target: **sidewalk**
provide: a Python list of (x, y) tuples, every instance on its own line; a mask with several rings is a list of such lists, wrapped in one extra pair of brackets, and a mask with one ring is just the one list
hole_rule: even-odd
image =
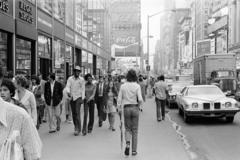
[(138, 150), (138, 154), (136, 157), (132, 157), (126, 158), (121, 155), (120, 151), (120, 141), (119, 120), (116, 116), (116, 132), (108, 131), (108, 122), (105, 122), (102, 128), (99, 128), (97, 124), (97, 117), (95, 120), (95, 125), (92, 133), (86, 136), (81, 136), (75, 137), (73, 134), (73, 124), (62, 123), (61, 131), (55, 134), (48, 134), (48, 125), (44, 124), (40, 129), (40, 135), (43, 141), (43, 160), (80, 160), (78, 159), (87, 160), (119, 160), (123, 159), (150, 160), (187, 160), (189, 159), (184, 149), (183, 145), (177, 135), (171, 124), (167, 119), (161, 122), (157, 122), (156, 119), (155, 104), (153, 99), (148, 99), (146, 103), (143, 108), (143, 112), (140, 114), (139, 135)]

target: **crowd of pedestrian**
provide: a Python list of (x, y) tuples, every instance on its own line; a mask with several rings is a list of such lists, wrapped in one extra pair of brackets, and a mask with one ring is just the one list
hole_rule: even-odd
[[(165, 114), (164, 108), (167, 90), (167, 86), (164, 82), (164, 76), (158, 78), (159, 82), (155, 82), (152, 78), (148, 84), (146, 76), (139, 75), (133, 70), (129, 70), (126, 76), (100, 76), (96, 79), (89, 73), (82, 77), (81, 74), (81, 68), (76, 65), (73, 71), (73, 75), (68, 78), (64, 84), (64, 77), (56, 77), (55, 73), (50, 73), (47, 80), (43, 80), (41, 74), (31, 76), (17, 75), (13, 77), (4, 78), (4, 74), (0, 66), (0, 91), (1, 95), (0, 102), (2, 104), (0, 108), (0, 156), (3, 154), (4, 146), (7, 148), (5, 141), (8, 141), (13, 131), (20, 131), (20, 136), (16, 142), (20, 145), (24, 152), (24, 158), (27, 160), (40, 159), (42, 144), (37, 131), (43, 123), (48, 122), (49, 128), (49, 133), (52, 134), (61, 130), (61, 115), (64, 109), (66, 122), (74, 124), (74, 135), (78, 137), (81, 133), (84, 136), (93, 132), (94, 127), (95, 105), (97, 109), (98, 121), (98, 126), (102, 127), (104, 122), (108, 120), (109, 130), (116, 131), (116, 126), (115, 121), (118, 115), (124, 119), (126, 148), (124, 153), (128, 156), (130, 151), (130, 144), (132, 144), (132, 155), (137, 155), (138, 124), (139, 122), (139, 111), (143, 111), (142, 108), (144, 102), (146, 101), (147, 88), (149, 85), (156, 97), (157, 121), (164, 120)], [(81, 107), (83, 107), (83, 112), (81, 115)], [(83, 113), (83, 119), (81, 116)]]

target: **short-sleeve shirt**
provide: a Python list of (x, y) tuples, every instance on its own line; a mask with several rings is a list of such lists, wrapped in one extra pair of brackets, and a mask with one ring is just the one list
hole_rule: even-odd
[(165, 100), (167, 98), (167, 94), (166, 94), (168, 87), (167, 83), (166, 83), (163, 81), (158, 81), (157, 84), (156, 82), (154, 86), (156, 97), (157, 98), (161, 100)]

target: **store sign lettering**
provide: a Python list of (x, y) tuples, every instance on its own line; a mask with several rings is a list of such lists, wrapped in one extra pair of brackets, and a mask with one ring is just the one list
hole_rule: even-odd
[(0, 10), (6, 13), (9, 11), (8, 0), (0, 0)]
[(19, 4), (19, 10), (20, 8), (19, 14), (19, 18), (24, 21), (29, 22), (27, 23), (33, 24), (32, 8), (31, 6), (26, 4), (26, 3), (20, 1)]
[(132, 44), (136, 42), (136, 37), (132, 37), (131, 36), (127, 37), (117, 37), (115, 41), (117, 44)]

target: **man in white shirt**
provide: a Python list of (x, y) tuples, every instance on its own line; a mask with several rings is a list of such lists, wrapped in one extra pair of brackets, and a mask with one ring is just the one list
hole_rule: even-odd
[(166, 82), (164, 82), (165, 79), (163, 75), (162, 75), (158, 77), (158, 82), (156, 83), (155, 84), (153, 88), (154, 90), (156, 105), (157, 117), (157, 121), (159, 121), (160, 123), (160, 121), (165, 119), (165, 110), (167, 94), (168, 90), (168, 86)]
[(74, 75), (68, 78), (66, 87), (67, 93), (71, 100), (70, 102), (72, 111), (72, 115), (75, 129), (74, 134), (76, 136), (78, 136), (81, 131), (81, 123), (80, 110), (81, 104), (82, 104), (85, 97), (85, 82), (83, 78), (81, 76), (80, 78), (81, 68), (78, 66), (77, 65), (74, 69)]

